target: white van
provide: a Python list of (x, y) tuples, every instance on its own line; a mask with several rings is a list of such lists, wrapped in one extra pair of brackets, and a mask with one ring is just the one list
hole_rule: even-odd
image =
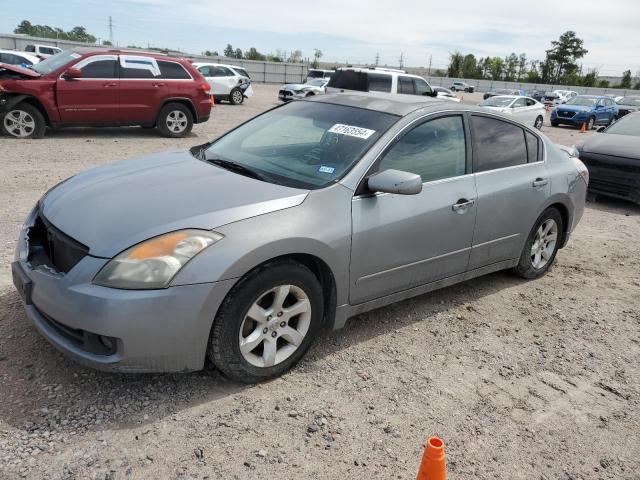
[(39, 58), (44, 59), (56, 54), (62, 52), (62, 49), (53, 46), (45, 45), (34, 44), (30, 44), (25, 47), (25, 51), (33, 54), (39, 57)]
[(327, 86), (327, 93), (334, 92), (340, 92), (346, 90), (351, 90), (367, 92), (380, 92), (396, 94), (406, 94), (437, 97), (437, 94), (424, 78), (416, 75), (409, 74), (402, 70), (374, 67), (343, 67), (336, 70), (331, 78)]

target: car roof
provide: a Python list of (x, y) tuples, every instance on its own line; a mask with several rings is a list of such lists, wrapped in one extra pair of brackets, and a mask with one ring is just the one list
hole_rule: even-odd
[(404, 71), (398, 70), (381, 68), (359, 67), (341, 67), (337, 70), (348, 71), (354, 71), (358, 72), (369, 73), (384, 74), (392, 76), (400, 76), (400, 75), (409, 77), (420, 78), (424, 80), (424, 78), (418, 75), (408, 73)]
[(236, 65), (218, 63), (210, 62), (193, 62), (194, 67), (195, 66), (218, 66), (230, 68), (240, 68), (244, 69), (244, 67)]
[(70, 50), (82, 55), (104, 54), (123, 55), (131, 55), (153, 57), (158, 57), (164, 59), (186, 61), (190, 63), (190, 61), (184, 58), (175, 56), (169, 56), (161, 52), (142, 51), (126, 49), (91, 47), (75, 47)]

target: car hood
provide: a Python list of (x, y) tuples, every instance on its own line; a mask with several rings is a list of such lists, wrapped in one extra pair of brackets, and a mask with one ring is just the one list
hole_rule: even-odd
[(572, 105), (563, 104), (561, 107), (557, 107), (558, 109), (559, 110), (573, 112), (589, 112), (593, 110), (593, 107), (588, 106)]
[(287, 84), (283, 86), (282, 89), (287, 90), (292, 90), (292, 91), (296, 90), (300, 90), (307, 87), (311, 87), (309, 85), (303, 84)]
[(33, 70), (17, 65), (12, 65), (0, 62), (0, 79), (2, 70), (7, 70), (11, 72), (17, 73), (28, 77), (37, 78), (41, 76), (41, 74)]
[(620, 135), (614, 134), (603, 133), (592, 135), (581, 144), (576, 144), (581, 152), (621, 157), (640, 160), (640, 137), (629, 135)]
[(43, 214), (55, 227), (89, 248), (90, 255), (109, 258), (139, 242), (158, 235), (185, 228), (212, 229), (240, 220), (299, 205), (305, 200), (308, 191), (273, 184), (246, 177), (194, 158), (187, 150), (152, 155), (103, 166), (80, 173), (51, 190), (41, 200), (40, 208)]

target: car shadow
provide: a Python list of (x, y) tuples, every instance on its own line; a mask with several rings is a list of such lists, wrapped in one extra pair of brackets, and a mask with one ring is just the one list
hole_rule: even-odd
[[(121, 138), (125, 139), (146, 138), (152, 138), (160, 139), (164, 138), (156, 128), (146, 128), (135, 126), (129, 127), (80, 127), (52, 128), (48, 128), (44, 137), (54, 139), (63, 139), (72, 138), (77, 139), (88, 138), (92, 139), (105, 138)], [(183, 138), (196, 138), (199, 136), (192, 131)]]
[(609, 214), (629, 216), (640, 216), (640, 205), (634, 203), (629, 201), (599, 194), (593, 194), (589, 193), (587, 200), (587, 207), (602, 211), (606, 211)]
[[(44, 339), (26, 317), (21, 300), (13, 289), (5, 289), (0, 295), (0, 377), (2, 385), (0, 392), (0, 421), (27, 432), (46, 430), (61, 433), (87, 429), (109, 428), (113, 429), (126, 428), (133, 424), (171, 415), (181, 410), (231, 395), (235, 395), (251, 387), (228, 380), (209, 364), (200, 372), (168, 374), (125, 374), (96, 371), (76, 363), (59, 352)], [(302, 361), (289, 375), (303, 375), (308, 371), (319, 367), (319, 360), (345, 349), (415, 323), (425, 321), (434, 321), (437, 314), (464, 307), (474, 312), (473, 301), (525, 281), (507, 272), (498, 272), (353, 317), (341, 331), (324, 332)]]

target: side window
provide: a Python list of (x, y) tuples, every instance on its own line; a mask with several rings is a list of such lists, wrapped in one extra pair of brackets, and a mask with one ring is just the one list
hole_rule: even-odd
[(535, 100), (528, 98), (524, 101), (526, 102), (526, 106), (534, 106), (536, 104)]
[(27, 45), (25, 49), (26, 52), (30, 52), (34, 53), (36, 50), (34, 45)]
[(82, 72), (82, 78), (96, 79), (117, 78), (116, 67), (116, 60), (115, 59), (102, 59), (93, 61), (80, 68)]
[(464, 175), (466, 171), (466, 150), (463, 120), (461, 116), (455, 115), (427, 121), (417, 126), (401, 137), (384, 155), (378, 165), (378, 171), (393, 169), (419, 174), (424, 182)]
[(224, 76), (231, 77), (231, 76), (235, 76), (234, 72), (230, 69), (226, 67), (221, 67), (222, 71), (224, 72)]
[(160, 71), (155, 58), (143, 56), (124, 55), (120, 57), (120, 78), (127, 79), (153, 79), (160, 76)]
[(160, 70), (160, 77), (164, 79), (191, 79), (191, 77), (181, 64), (174, 62), (164, 61), (160, 60), (157, 62)]
[(369, 91), (391, 92), (391, 88), (392, 82), (391, 75), (371, 73), (368, 74), (369, 84)]
[(217, 66), (211, 66), (210, 68), (209, 66), (210, 76), (213, 77), (220, 77), (224, 76), (224, 72), (222, 68)]
[(479, 172), (524, 164), (527, 163), (527, 151), (523, 129), (513, 124), (497, 119), (473, 115), (471, 122), (474, 141), (474, 172)]
[(519, 98), (514, 102), (513, 107), (516, 108), (524, 107), (526, 104), (525, 99), (523, 98)]
[(206, 66), (201, 66), (203, 67), (199, 67), (198, 70), (203, 76), (208, 77), (212, 76), (210, 72), (210, 67)]
[(420, 78), (414, 78), (415, 92), (416, 95), (426, 95), (432, 93), (432, 90), (428, 83), (424, 80)]
[(41, 47), (40, 50), (42, 54), (50, 55), (54, 55), (56, 52), (51, 48), (45, 47)]
[(529, 132), (525, 131), (526, 142), (527, 150), (528, 163), (538, 162), (540, 158), (539, 151), (539, 142), (536, 136)]
[(399, 76), (398, 81), (397, 92), (400, 94), (415, 94), (413, 80), (411, 77)]

